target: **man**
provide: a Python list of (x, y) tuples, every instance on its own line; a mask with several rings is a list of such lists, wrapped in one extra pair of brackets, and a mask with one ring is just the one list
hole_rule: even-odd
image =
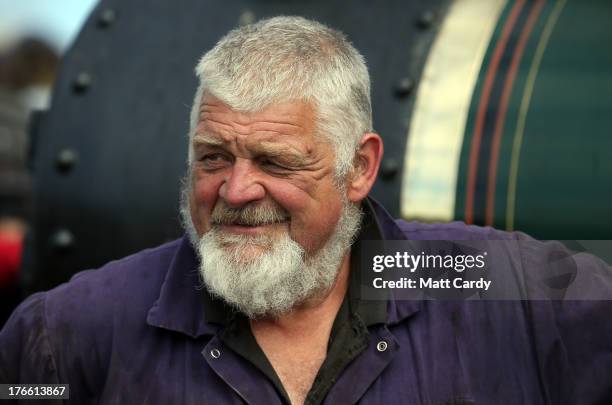
[[(200, 81), (191, 116), (189, 171), (183, 194), (182, 212), (188, 237), (79, 274), (61, 287), (29, 297), (15, 312), (0, 335), (0, 381), (11, 383), (70, 383), (70, 398), (76, 403), (170, 403), (332, 404), (365, 403), (381, 404), (548, 403), (597, 403), (612, 398), (612, 329), (607, 319), (608, 302), (481, 302), (400, 300), (385, 290), (372, 299), (362, 298), (359, 242), (382, 240), (493, 239), (516, 241), (525, 237), (461, 224), (426, 225), (393, 220), (377, 203), (367, 197), (375, 181), (383, 150), (381, 138), (372, 131), (368, 73), (362, 57), (339, 32), (312, 21), (294, 17), (278, 17), (233, 30), (202, 58), (196, 69)], [(609, 269), (597, 261), (586, 263), (603, 276)], [(539, 258), (539, 253), (528, 251), (519, 258), (526, 263)]]

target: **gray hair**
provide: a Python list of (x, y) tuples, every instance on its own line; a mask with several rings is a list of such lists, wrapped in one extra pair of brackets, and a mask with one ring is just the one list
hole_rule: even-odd
[[(214, 96), (236, 111), (247, 112), (257, 112), (273, 104), (290, 101), (305, 101), (311, 103), (316, 109), (318, 135), (326, 137), (334, 147), (336, 158), (336, 175), (339, 180), (352, 170), (354, 156), (362, 135), (372, 130), (369, 74), (363, 57), (352, 45), (342, 33), (317, 22), (298, 17), (283, 17), (267, 19), (232, 30), (219, 41), (213, 49), (206, 53), (196, 67), (196, 73), (200, 81), (191, 113), (191, 137), (197, 124), (201, 99), (204, 94)], [(189, 149), (189, 163), (193, 162), (193, 150)]]

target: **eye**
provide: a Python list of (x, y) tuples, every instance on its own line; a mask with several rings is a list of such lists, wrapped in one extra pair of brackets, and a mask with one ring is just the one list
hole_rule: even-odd
[(231, 161), (230, 157), (222, 153), (210, 153), (202, 156), (199, 160), (202, 164), (204, 168), (212, 170), (222, 168), (227, 166)]
[(291, 170), (279, 162), (278, 161), (267, 158), (263, 158), (259, 160), (259, 165), (265, 169), (265, 170), (277, 172), (286, 171)]
[(260, 163), (262, 166), (266, 166), (279, 167), (279, 165), (275, 162), (269, 159), (262, 159), (261, 158)]

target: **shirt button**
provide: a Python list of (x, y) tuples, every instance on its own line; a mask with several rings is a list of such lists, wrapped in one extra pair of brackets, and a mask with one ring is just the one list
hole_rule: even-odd
[(215, 359), (219, 358), (221, 353), (220, 352), (218, 349), (212, 349), (210, 352), (211, 357), (215, 358)]
[(378, 342), (376, 347), (379, 352), (383, 352), (387, 350), (388, 346), (387, 342), (383, 341), (379, 341), (381, 342)]

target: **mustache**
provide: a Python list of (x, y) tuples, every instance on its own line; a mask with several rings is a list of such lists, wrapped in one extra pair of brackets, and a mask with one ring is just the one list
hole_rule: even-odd
[(250, 204), (240, 208), (232, 208), (227, 206), (224, 202), (220, 201), (215, 206), (211, 215), (211, 223), (214, 225), (232, 225), (257, 226), (283, 222), (287, 221), (290, 217), (289, 213), (277, 204), (256, 205)]

